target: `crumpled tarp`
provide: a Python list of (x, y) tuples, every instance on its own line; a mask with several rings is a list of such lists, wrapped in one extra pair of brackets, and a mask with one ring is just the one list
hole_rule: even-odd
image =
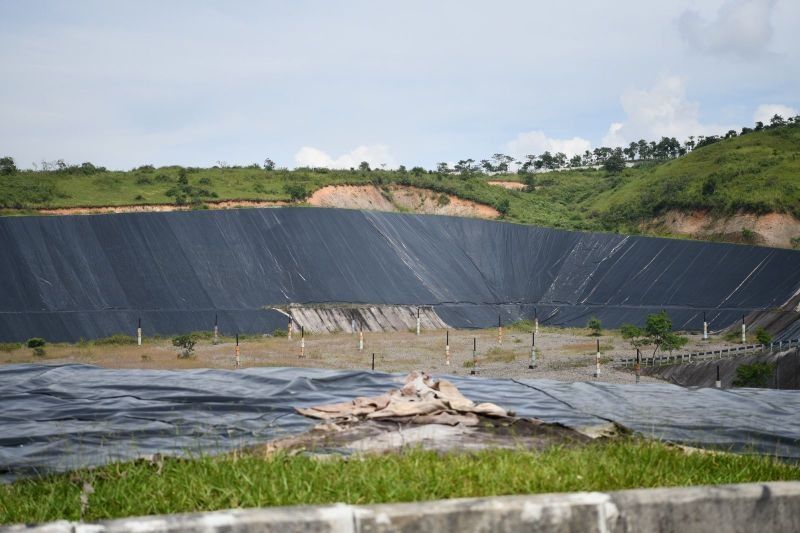
[[(21, 476), (101, 464), (155, 454), (175, 455), (220, 452), (302, 433), (313, 427), (316, 421), (296, 413), (295, 408), (350, 401), (356, 396), (378, 396), (402, 383), (402, 376), (375, 372), (325, 370), (301, 368), (251, 368), (240, 370), (115, 370), (86, 365), (13, 365), (0, 368), (0, 481)], [(613, 421), (646, 436), (698, 446), (715, 447), (800, 459), (800, 394), (793, 390), (685, 388), (668, 384), (569, 383), (531, 379), (512, 380), (446, 376), (465, 396), (478, 403), (490, 402), (514, 411), (518, 417), (534, 418), (580, 430)]]
[(390, 390), (382, 395), (371, 397), (358, 397), (349, 402), (321, 405), (306, 408), (298, 407), (296, 412), (311, 418), (341, 422), (354, 422), (360, 419), (377, 420), (401, 420), (418, 424), (475, 425), (479, 423), (478, 415), (503, 418), (510, 416), (506, 410), (492, 403), (486, 402), (477, 404), (464, 396), (453, 383), (445, 379), (436, 380), (423, 372), (414, 371), (405, 377), (403, 387)]

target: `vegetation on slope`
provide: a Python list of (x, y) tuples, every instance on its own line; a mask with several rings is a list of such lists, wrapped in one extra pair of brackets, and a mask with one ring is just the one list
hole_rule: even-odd
[(449, 498), (576, 491), (607, 491), (637, 488), (735, 483), (798, 479), (800, 467), (766, 457), (685, 452), (658, 442), (630, 439), (571, 448), (555, 447), (543, 452), (516, 450), (490, 450), (469, 454), (420, 451), (337, 460), (320, 460), (304, 455), (263, 456), (246, 454), (190, 459), (159, 458), (111, 465), (0, 486), (0, 524), (48, 521), (62, 519), (91, 521), (129, 516), (215, 510), (232, 508), (341, 502), (355, 504), (417, 501)]
[[(510, 221), (571, 229), (616, 231), (636, 233), (646, 221), (668, 210), (707, 210), (712, 216), (746, 212), (762, 214), (770, 212), (789, 213), (800, 218), (800, 122), (769, 128), (705, 144), (678, 158), (637, 160), (631, 169), (582, 168), (533, 173), (525, 172), (486, 175), (477, 166), (468, 172), (430, 171), (420, 168), (376, 171), (364, 163), (359, 169), (341, 170), (299, 168), (294, 170), (276, 169), (269, 159), (265, 166), (229, 167), (223, 164), (209, 169), (143, 166), (129, 171), (110, 171), (88, 163), (71, 167), (60, 162), (50, 171), (20, 171), (15, 169), (0, 173), (0, 209), (9, 214), (47, 208), (167, 204), (185, 204), (200, 208), (211, 202), (229, 200), (278, 201), (301, 201), (309, 194), (323, 186), (340, 184), (407, 185), (425, 188), (494, 206)], [(523, 190), (510, 190), (486, 183), (491, 180), (522, 181), (529, 186)]]

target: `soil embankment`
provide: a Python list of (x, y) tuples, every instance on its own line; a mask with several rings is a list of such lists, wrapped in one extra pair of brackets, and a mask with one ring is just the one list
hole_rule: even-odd
[[(61, 208), (37, 209), (38, 213), (44, 215), (75, 215), (98, 214), (131, 213), (156, 212), (188, 211), (195, 208), (190, 205), (162, 204), (143, 204), (140, 205), (100, 206), (94, 207), (89, 206), (83, 207)], [(207, 207), (214, 209), (254, 208), (275, 207), (288, 205), (288, 202), (276, 201), (232, 200), (222, 200), (224, 201), (204, 202)]]
[(380, 188), (372, 185), (339, 185), (324, 187), (314, 192), (306, 202), (313, 206), (383, 211), (396, 212), (394, 211), (494, 219), (499, 217), (500, 213), (493, 207), (431, 190), (404, 186), (388, 186)]
[(788, 213), (770, 213), (763, 215), (748, 213), (741, 213), (727, 217), (716, 217), (703, 210), (696, 210), (688, 212), (672, 210), (644, 224), (643, 230), (678, 235), (685, 235), (695, 239), (707, 239), (763, 245), (773, 247), (791, 248), (797, 244), (792, 240), (800, 238), (800, 220)]

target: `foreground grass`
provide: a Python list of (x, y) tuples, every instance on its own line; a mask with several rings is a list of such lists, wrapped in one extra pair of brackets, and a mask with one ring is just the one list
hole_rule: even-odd
[[(800, 467), (763, 457), (722, 454), (690, 454), (657, 442), (633, 439), (594, 444), (578, 448), (554, 448), (544, 452), (494, 450), (471, 454), (446, 454), (418, 451), (359, 459), (322, 461), (302, 456), (272, 456), (267, 458), (251, 455), (204, 457), (189, 460), (167, 459), (157, 462), (138, 461), (32, 480), (23, 480), (0, 488), (0, 523), (36, 522), (60, 519), (94, 520), (153, 514), (215, 510), (228, 508), (341, 502), (363, 504), (499, 495), (575, 491), (606, 491), (645, 487), (681, 486), (800, 479)], [(81, 491), (89, 493), (85, 510), (82, 514)]]

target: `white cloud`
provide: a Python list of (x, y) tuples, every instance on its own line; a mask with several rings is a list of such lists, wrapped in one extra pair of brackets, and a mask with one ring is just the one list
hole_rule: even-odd
[(612, 123), (602, 142), (607, 146), (620, 146), (639, 139), (657, 140), (664, 136), (677, 138), (683, 140), (690, 136), (717, 134), (729, 130), (729, 126), (710, 124), (702, 124), (699, 120), (699, 105), (686, 99), (684, 81), (678, 77), (667, 77), (660, 80), (649, 90), (634, 89), (626, 91), (620, 99), (626, 116), (625, 121)]
[(570, 139), (557, 139), (548, 137), (541, 131), (522, 132), (513, 140), (507, 143), (505, 149), (509, 155), (513, 156), (518, 159), (522, 159), (529, 154), (540, 154), (546, 151), (550, 151), (551, 153), (562, 152), (569, 156), (580, 154), (587, 150), (591, 149), (591, 142), (580, 137), (574, 137)]
[(794, 117), (800, 114), (797, 109), (788, 106), (777, 104), (762, 104), (755, 110), (753, 117), (754, 122), (760, 121), (765, 124), (769, 124), (771, 118), (775, 115), (779, 115), (785, 119), (790, 117)]
[(388, 168), (394, 168), (398, 166), (396, 161), (389, 151), (388, 147), (384, 145), (362, 145), (347, 153), (335, 158), (323, 151), (313, 147), (305, 146), (298, 150), (294, 157), (297, 167), (322, 167), (336, 169), (342, 169), (357, 168), (361, 162), (366, 161), (374, 168), (379, 168), (383, 163)]
[(748, 59), (756, 57), (765, 51), (773, 35), (771, 16), (777, 0), (725, 0), (718, 10), (715, 18), (709, 21), (693, 10), (687, 10), (682, 13), (677, 21), (680, 34), (693, 49), (705, 53), (721, 55), (731, 55)]

